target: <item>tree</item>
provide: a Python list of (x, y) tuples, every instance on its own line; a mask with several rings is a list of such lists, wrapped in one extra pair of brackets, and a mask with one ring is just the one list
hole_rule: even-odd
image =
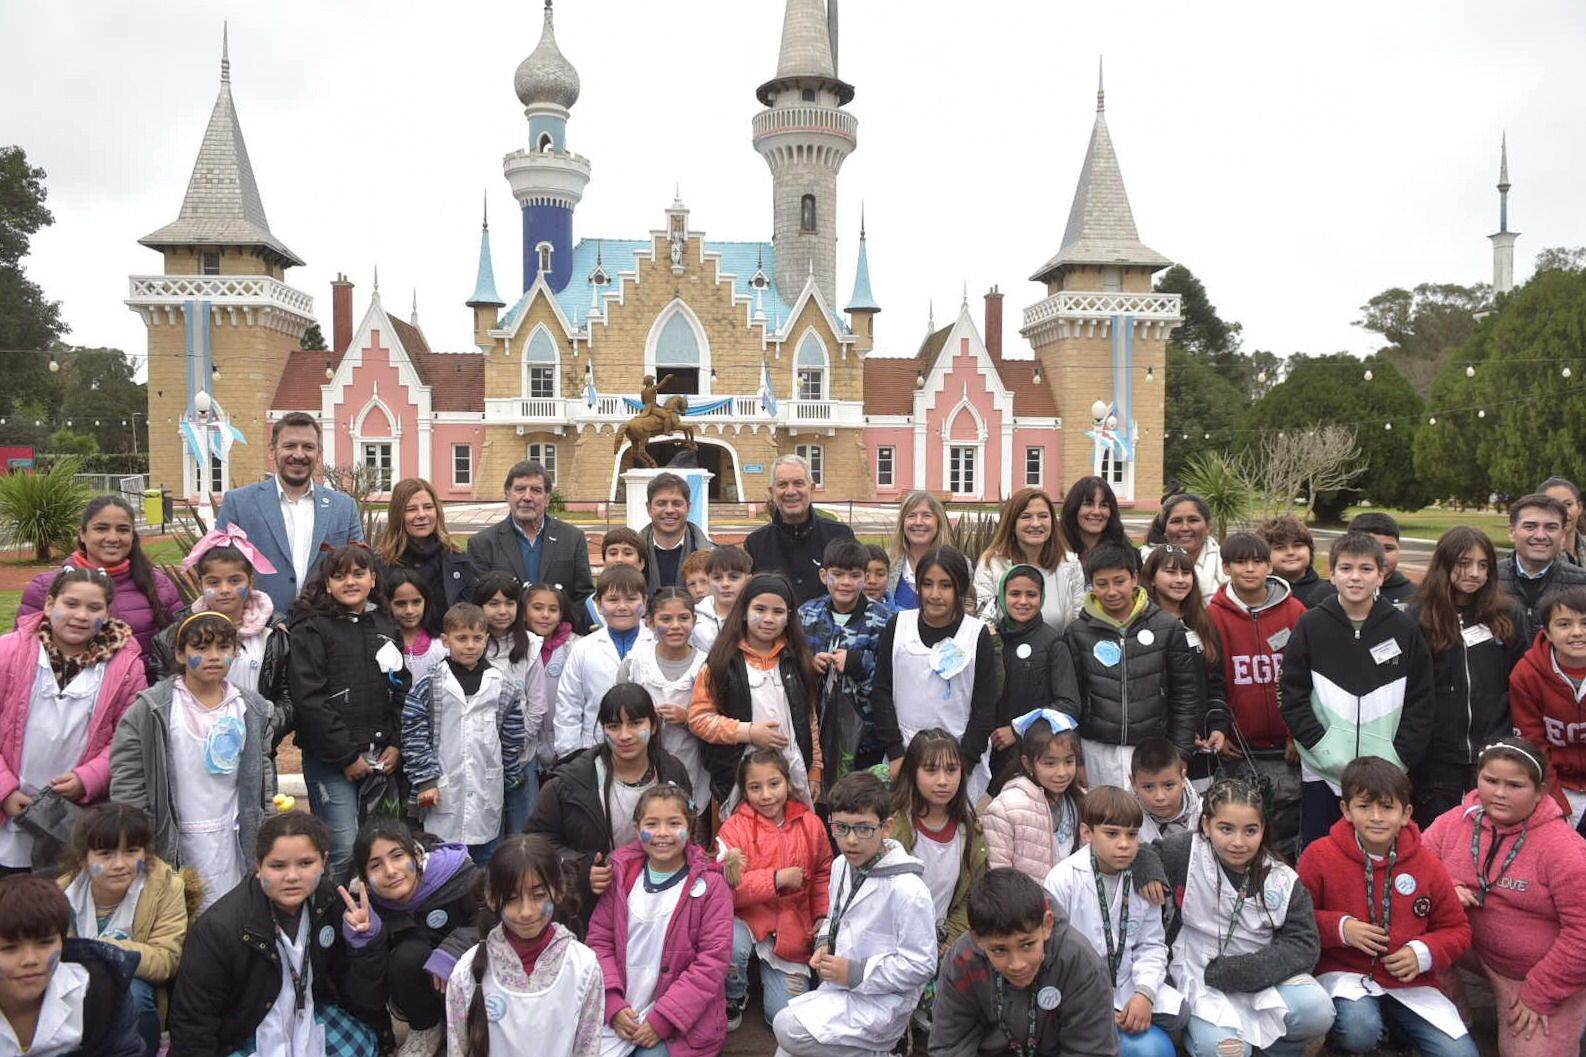
[(299, 342), (299, 347), (304, 350), (311, 351), (327, 351), (327, 346), (321, 328), (317, 322), (313, 322), (308, 326)]
[(63, 457), (47, 471), (13, 473), (0, 478), (0, 522), (11, 527), (14, 537), (35, 547), (35, 559), (40, 562), (49, 561), (53, 547), (69, 548), (76, 532), (81, 513), (92, 493), (74, 477), (78, 469), (78, 460)]
[(1204, 451), (1191, 460), (1184, 472), (1184, 489), (1200, 497), (1206, 502), (1211, 515), (1211, 526), (1214, 537), (1220, 538), (1228, 532), (1241, 528), (1248, 519), (1255, 497), (1240, 459), (1224, 451)]
[(42, 169), (29, 166), (24, 152), (19, 146), (0, 147), (0, 350), (42, 350), (69, 328), (60, 320), (60, 303), (47, 300), (39, 287), (26, 278), (21, 266), (22, 259), (27, 255), (31, 236), (44, 227), (53, 223), (53, 217), (43, 204), (47, 194), (43, 181), (46, 175)]
[(1422, 283), (1410, 291), (1394, 287), (1371, 298), (1361, 309), (1363, 315), (1354, 325), (1383, 336), (1391, 343), (1378, 352), (1404, 376), (1423, 399), (1429, 394), (1432, 383), (1446, 357), (1467, 341), (1476, 328), (1476, 314), (1490, 307), (1491, 287), (1482, 283), (1466, 286), (1448, 283)]
[(1351, 426), (1327, 425), (1320, 428), (1264, 433), (1246, 449), (1246, 473), (1257, 499), (1260, 516), (1268, 518), (1292, 514), (1300, 498), (1339, 491), (1352, 485), (1366, 470), (1366, 461), (1358, 445), (1356, 430)]
[(130, 422), (132, 412), (142, 412), (147, 406), (147, 386), (133, 381), (134, 365), (122, 350), (107, 348), (72, 348), (63, 346), (58, 354), (60, 366), (59, 377), (65, 381), (59, 416), (78, 432), (91, 432), (98, 442), (98, 451), (130, 453), (133, 449), (133, 431), (121, 423)]
[(1586, 271), (1586, 246), (1579, 247), (1554, 247), (1543, 249), (1536, 257), (1534, 271), (1538, 273), (1545, 271)]
[(50, 452), (80, 456), (90, 456), (98, 453), (99, 448), (97, 440), (91, 433), (80, 432), (65, 428), (61, 428), (52, 434), (49, 441)]

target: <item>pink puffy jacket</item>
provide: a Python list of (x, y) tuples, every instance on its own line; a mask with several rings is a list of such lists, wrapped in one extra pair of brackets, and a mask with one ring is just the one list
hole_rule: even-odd
[(1021, 775), (1007, 781), (1000, 793), (986, 808), (980, 818), (988, 853), (988, 868), (1012, 867), (1041, 882), (1055, 865), (1052, 815), (1045, 791), (1026, 776)]

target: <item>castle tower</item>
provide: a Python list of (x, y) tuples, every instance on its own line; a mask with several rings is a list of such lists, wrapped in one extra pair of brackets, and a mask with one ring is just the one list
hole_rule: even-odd
[(482, 352), (488, 352), (495, 344), (488, 332), (497, 327), (500, 309), (506, 305), (497, 293), (494, 276), (488, 226), (487, 206), (482, 218), (479, 258), (474, 291), (465, 305), (473, 311), (474, 341)]
[(163, 275), (132, 275), (127, 306), (140, 315), (148, 328), (148, 419), (152, 485), (169, 487), (176, 496), (199, 497), (254, 480), (267, 471), (267, 410), (290, 354), (313, 319), (312, 297), (285, 284), (284, 269), (304, 263), (271, 233), (231, 95), (229, 43), (223, 36), (220, 87), (177, 220), (138, 241), (164, 255)]
[(753, 118), (753, 143), (770, 168), (773, 177), (774, 269), (777, 291), (788, 304), (795, 302), (811, 270), (828, 305), (836, 305), (836, 178), (845, 159), (856, 147), (857, 119), (840, 108), (853, 99), (854, 89), (837, 77), (837, 0), (787, 0), (776, 77), (757, 88), (757, 98), (766, 108)]
[(1489, 237), (1493, 245), (1493, 292), (1495, 296), (1510, 292), (1514, 285), (1514, 248), (1519, 232), (1509, 232), (1507, 220), (1507, 198), (1510, 187), (1507, 160), (1506, 132), (1501, 143), (1500, 177), (1497, 187), (1500, 194), (1500, 230)]
[(881, 310), (872, 293), (868, 262), (867, 243), (864, 219), (862, 210), (858, 255), (852, 296), (845, 310), (850, 315), (850, 326), (858, 339), (856, 347), (859, 352), (866, 353), (874, 349), (874, 318)]
[(566, 123), (581, 91), (578, 73), (560, 51), (554, 35), (552, 0), (545, 0), (542, 36), (535, 50), (518, 66), (513, 84), (528, 120), (530, 147), (510, 152), (504, 159), (504, 174), (522, 210), (523, 250), (523, 290), (527, 290), (543, 272), (553, 292), (564, 290), (572, 275), (573, 213), (591, 176), (590, 160), (567, 150)]
[(1031, 278), (1046, 285), (1048, 297), (1026, 309), (1021, 333), (1030, 340), (1055, 399), (1065, 436), (1060, 493), (1078, 478), (1095, 472), (1107, 478), (1121, 501), (1153, 505), (1161, 495), (1166, 340), (1181, 318), (1179, 296), (1152, 292), (1152, 275), (1172, 261), (1141, 243), (1105, 118), (1105, 95), (1099, 80), (1095, 121), (1060, 248)]

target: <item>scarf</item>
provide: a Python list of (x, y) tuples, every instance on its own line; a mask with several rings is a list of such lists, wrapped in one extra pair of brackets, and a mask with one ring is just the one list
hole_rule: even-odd
[[(238, 635), (243, 638), (253, 638), (266, 631), (270, 620), (274, 613), (274, 606), (271, 597), (262, 590), (250, 589), (244, 604), (242, 619), (238, 627)], [(191, 605), (190, 612), (210, 611), (208, 596), (201, 594)]]
[(540, 659), (542, 666), (548, 665), (556, 650), (571, 639), (572, 629), (570, 622), (562, 621), (551, 634), (543, 640), (540, 655)]
[(76, 568), (85, 569), (98, 568), (111, 577), (116, 577), (129, 574), (131, 562), (130, 557), (112, 565), (105, 565), (95, 562), (82, 551), (78, 550), (72, 554), (69, 560), (69, 564)]
[(1033, 580), (1039, 591), (1040, 607), (1044, 607), (1046, 598), (1046, 586), (1044, 577), (1039, 569), (1027, 563), (1019, 563), (1010, 566), (1003, 574), (998, 586), (996, 610), (1000, 629), (1006, 633), (1016, 634), (1021, 631), (1033, 629), (1035, 625), (1043, 620), (1041, 608), (1038, 608), (1036, 615), (1032, 620), (1022, 623), (1015, 621), (1008, 612), (1006, 601), (1008, 585), (1012, 579), (1020, 578)]
[(66, 657), (54, 641), (50, 622), (47, 617), (40, 623), (38, 635), (60, 690), (64, 690), (82, 670), (108, 661), (133, 638), (130, 625), (116, 618), (108, 618), (82, 652), (75, 657)]

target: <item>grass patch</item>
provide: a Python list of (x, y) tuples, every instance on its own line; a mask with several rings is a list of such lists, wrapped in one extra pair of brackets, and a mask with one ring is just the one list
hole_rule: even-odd
[(0, 590), (0, 631), (9, 631), (13, 628), (23, 592), (19, 590)]
[(1508, 535), (1508, 520), (1506, 515), (1482, 510), (1459, 511), (1432, 507), (1409, 511), (1370, 507), (1353, 507), (1346, 512), (1346, 519), (1367, 511), (1385, 513), (1395, 518), (1403, 536), (1435, 540), (1450, 529), (1459, 526), (1470, 526), (1483, 532), (1499, 547), (1511, 547)]

